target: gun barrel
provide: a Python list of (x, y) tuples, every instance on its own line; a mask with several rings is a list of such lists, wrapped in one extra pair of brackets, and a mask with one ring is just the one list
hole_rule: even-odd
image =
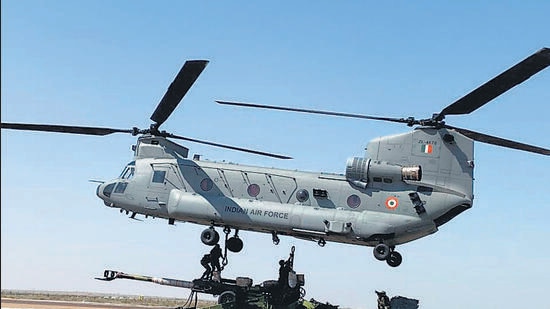
[(174, 279), (166, 278), (152, 278), (151, 282), (162, 285), (185, 288), (191, 289), (195, 288), (193, 282), (186, 281)]
[(140, 275), (128, 274), (123, 272), (110, 270), (104, 270), (104, 278), (95, 278), (99, 280), (110, 281), (117, 279), (126, 279), (142, 281), (151, 282), (162, 285), (192, 289), (196, 286), (193, 282), (181, 280), (166, 278), (159, 278), (147, 276)]

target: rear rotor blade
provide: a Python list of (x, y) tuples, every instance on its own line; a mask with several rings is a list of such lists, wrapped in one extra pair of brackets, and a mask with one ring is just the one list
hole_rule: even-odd
[(190, 60), (185, 62), (185, 63), (167, 90), (150, 119), (156, 122), (157, 127), (164, 123), (174, 110), (205, 68), (209, 61), (205, 60)]
[(318, 114), (344, 117), (365, 119), (374, 120), (378, 120), (394, 122), (401, 123), (408, 123), (412, 120), (401, 118), (396, 118), (380, 117), (355, 114), (344, 113), (327, 111), (322, 111), (305, 109), (285, 107), (267, 105), (263, 105), (251, 103), (235, 102), (216, 100), (217, 103), (225, 105), (229, 105), (245, 107), (259, 108), (288, 111)]
[(453, 129), (470, 138), (477, 141), (485, 143), (504, 147), (536, 153), (546, 155), (550, 155), (550, 149), (546, 149), (541, 147), (525, 144), (510, 140), (481, 133), (466, 129), (445, 125), (443, 126), (447, 128)]
[(212, 142), (194, 139), (186, 137), (174, 135), (172, 134), (167, 134), (166, 137), (167, 137), (184, 140), (197, 143), (209, 145), (228, 149), (251, 153), (259, 155), (267, 156), (276, 158), (281, 159), (292, 159), (292, 157), (264, 152), (250, 149), (242, 148), (234, 146), (226, 145)]
[(32, 131), (43, 131), (47, 132), (68, 133), (72, 134), (95, 135), (101, 136), (108, 135), (114, 133), (133, 133), (135, 130), (129, 130), (108, 128), (77, 126), (56, 125), (42, 124), (13, 123), (12, 123), (1, 123), (1, 128), (4, 129), (25, 130)]
[(434, 119), (438, 121), (443, 120), (445, 115), (453, 115), (468, 114), (484, 105), (520, 83), (522, 83), (532, 76), (550, 65), (550, 48), (543, 48), (504, 72), (497, 76), (443, 109), (439, 115)]

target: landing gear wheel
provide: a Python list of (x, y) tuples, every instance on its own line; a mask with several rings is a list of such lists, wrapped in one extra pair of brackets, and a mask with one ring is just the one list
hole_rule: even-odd
[(220, 237), (218, 232), (213, 228), (209, 228), (202, 231), (201, 236), (201, 241), (206, 245), (212, 246), (218, 243)]
[(218, 298), (218, 304), (222, 304), (231, 303), (236, 301), (236, 296), (235, 292), (231, 291), (225, 291), (221, 293)]
[(228, 250), (236, 253), (241, 251), (243, 247), (243, 242), (240, 238), (236, 237), (232, 237), (226, 240), (226, 246)]
[(390, 247), (382, 242), (374, 247), (373, 254), (376, 259), (382, 261), (387, 259), (390, 254)]
[(324, 247), (326, 244), (326, 242), (324, 238), (320, 238), (318, 241), (318, 245), (321, 247)]
[(396, 251), (392, 251), (386, 260), (387, 264), (392, 267), (396, 267), (400, 265), (402, 261), (402, 257), (400, 253)]

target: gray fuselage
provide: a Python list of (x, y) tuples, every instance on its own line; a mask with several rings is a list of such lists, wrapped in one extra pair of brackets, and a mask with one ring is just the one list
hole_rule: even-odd
[[(473, 143), (458, 133), (445, 130), (421, 129), (404, 134), (376, 139), (369, 143), (366, 158), (356, 158), (353, 164), (349, 160), (347, 174), (318, 173), (251, 166), (237, 164), (187, 159), (187, 149), (162, 138), (142, 136), (138, 143), (135, 157), (118, 179), (98, 186), (98, 195), (109, 206), (144, 215), (213, 226), (225, 226), (236, 229), (279, 234), (314, 240), (322, 240), (373, 246), (382, 240), (390, 246), (408, 242), (435, 232), (437, 227), (472, 205)], [(402, 169), (413, 166), (421, 167), (422, 179), (407, 180)], [(444, 145), (440, 134), (453, 134), (453, 145)]]

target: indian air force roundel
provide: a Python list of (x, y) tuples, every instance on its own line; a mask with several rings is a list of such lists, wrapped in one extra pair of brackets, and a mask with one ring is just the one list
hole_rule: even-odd
[(386, 207), (391, 210), (395, 210), (398, 206), (399, 204), (398, 198), (394, 197), (388, 197), (385, 202)]

